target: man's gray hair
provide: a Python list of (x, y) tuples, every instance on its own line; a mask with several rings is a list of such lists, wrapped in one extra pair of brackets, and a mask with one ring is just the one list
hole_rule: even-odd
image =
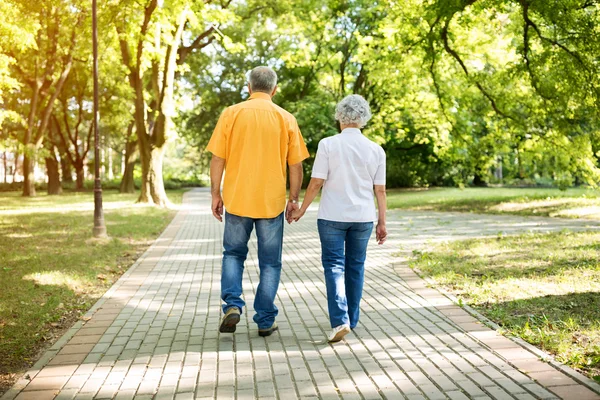
[(277, 76), (274, 70), (269, 67), (265, 66), (260, 66), (255, 68), (250, 72), (249, 79), (250, 89), (254, 92), (263, 92), (271, 94), (275, 88), (277, 84)]
[(368, 102), (360, 95), (349, 95), (339, 102), (336, 107), (335, 118), (340, 124), (347, 125), (356, 124), (361, 128), (365, 126), (372, 116)]

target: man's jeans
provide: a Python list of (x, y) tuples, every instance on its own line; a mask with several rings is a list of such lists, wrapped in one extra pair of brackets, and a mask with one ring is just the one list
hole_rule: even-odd
[(256, 312), (254, 319), (260, 329), (267, 329), (272, 326), (278, 313), (274, 301), (280, 281), (284, 218), (283, 213), (273, 219), (256, 219), (237, 216), (226, 212), (223, 244), (224, 248), (221, 281), (221, 297), (224, 302), (223, 309), (224, 314), (230, 307), (237, 307), (241, 312), (245, 304), (241, 297), (244, 266), (248, 251), (248, 240), (255, 225), (258, 242), (258, 254), (260, 273), (260, 281), (258, 286), (254, 303), (254, 308)]
[(366, 257), (366, 250), (373, 228), (373, 222), (338, 222), (319, 219), (317, 223), (322, 249), (322, 261), (326, 284), (329, 315), (332, 329), (347, 323), (352, 329), (358, 325), (360, 305), (364, 281), (364, 264)]

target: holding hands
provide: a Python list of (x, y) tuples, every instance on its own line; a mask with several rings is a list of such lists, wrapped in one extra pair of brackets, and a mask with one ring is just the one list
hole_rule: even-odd
[(289, 200), (286, 209), (285, 213), (285, 217), (289, 225), (290, 224), (295, 220), (292, 217), (293, 213), (299, 210), (299, 205), (297, 201), (295, 200)]
[(291, 220), (295, 222), (299, 221), (304, 215), (305, 213), (306, 212), (301, 209), (297, 209), (299, 210), (295, 210), (291, 215)]
[(289, 224), (293, 223), (291, 222), (296, 222), (304, 215), (305, 211), (303, 211), (298, 202), (294, 200), (289, 200), (288, 203), (286, 210), (286, 214), (285, 216), (288, 223)]

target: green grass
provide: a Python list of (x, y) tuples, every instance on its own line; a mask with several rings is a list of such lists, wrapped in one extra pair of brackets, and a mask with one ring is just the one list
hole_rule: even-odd
[(392, 189), (388, 191), (388, 209), (403, 209), (487, 213), (548, 216), (577, 218), (579, 217), (596, 218), (600, 219), (600, 190), (581, 188), (574, 188), (563, 191), (552, 188), (468, 188), (464, 189), (452, 188), (434, 188), (422, 190), (412, 190)]
[[(41, 351), (85, 312), (135, 260), (139, 255), (162, 231), (177, 211), (134, 204), (137, 196), (106, 191), (103, 195), (106, 225), (110, 239), (106, 241), (91, 241), (93, 221), (93, 193), (70, 193), (59, 196), (40, 195), (35, 198), (23, 198), (17, 193), (0, 193), (0, 394), (11, 382), (14, 374), (28, 367)], [(168, 196), (174, 204), (180, 204), (184, 190), (168, 192)]]
[(419, 253), (411, 266), (457, 296), (461, 302), (468, 304), (504, 328), (507, 333), (517, 336), (553, 354), (561, 361), (600, 381), (600, 232), (576, 233), (563, 232), (548, 234), (534, 234), (462, 241), (441, 245), (431, 252)]

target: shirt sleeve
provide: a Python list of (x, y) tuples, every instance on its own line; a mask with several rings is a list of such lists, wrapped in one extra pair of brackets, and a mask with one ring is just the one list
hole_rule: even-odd
[(381, 148), (380, 147), (379, 156), (379, 164), (375, 174), (374, 181), (374, 185), (386, 185), (386, 156), (385, 151)]
[(210, 152), (214, 155), (221, 158), (226, 159), (227, 149), (227, 139), (229, 135), (231, 128), (231, 124), (228, 117), (226, 108), (221, 115), (214, 130), (210, 140), (206, 148), (206, 150)]
[(328, 153), (327, 149), (326, 144), (322, 139), (319, 143), (317, 152), (313, 166), (311, 177), (321, 179), (327, 179), (329, 170)]
[(309, 157), (309, 154), (303, 138), (296, 120), (294, 117), (293, 121), (290, 121), (289, 136), (288, 148), (287, 161), (289, 165), (297, 164), (298, 163)]

